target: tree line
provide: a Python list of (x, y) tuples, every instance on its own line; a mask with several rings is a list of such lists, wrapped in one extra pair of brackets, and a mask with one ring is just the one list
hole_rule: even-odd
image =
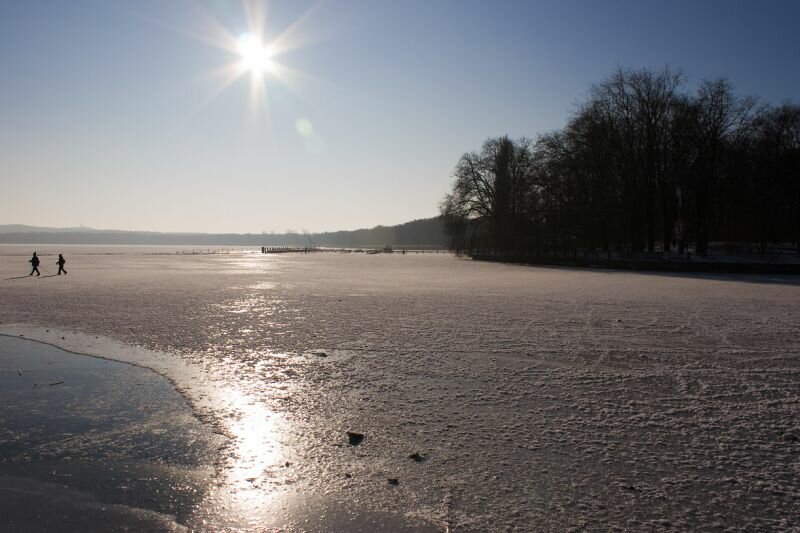
[(18, 225), (0, 225), (0, 244), (79, 244), (110, 245), (179, 245), (202, 246), (283, 246), (306, 247), (326, 246), (333, 247), (382, 247), (387, 244), (403, 248), (443, 248), (447, 246), (442, 220), (438, 217), (415, 220), (392, 226), (379, 226), (369, 229), (316, 233), (288, 231), (284, 233), (238, 234), (172, 233), (67, 228), (63, 229), (51, 228), (40, 228)]
[(702, 81), (692, 93), (687, 92), (683, 73), (666, 67), (662, 69), (618, 69), (602, 82), (592, 85), (585, 102), (579, 105), (563, 128), (540, 135), (537, 139), (489, 138), (479, 152), (466, 152), (456, 164), (452, 189), (439, 206), (451, 244), (457, 250), (489, 248), (508, 253), (560, 250), (686, 251), (707, 253), (712, 242), (731, 248), (763, 251), (792, 244), (800, 250), (800, 108), (791, 102), (772, 106), (735, 93), (732, 84), (724, 78)]

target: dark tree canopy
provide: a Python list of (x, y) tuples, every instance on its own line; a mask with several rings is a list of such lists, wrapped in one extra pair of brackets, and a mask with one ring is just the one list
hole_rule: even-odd
[(685, 90), (685, 77), (679, 72), (666, 68), (659, 70), (617, 70), (605, 80), (592, 86), (586, 98), (562, 129), (540, 135), (536, 141), (503, 137), (487, 140), (480, 152), (465, 153), (456, 165), (452, 190), (439, 206), (453, 246), (458, 249), (487, 248), (509, 252), (554, 249), (588, 249), (644, 251), (693, 249), (706, 254), (711, 243), (750, 250), (795, 244), (800, 240), (800, 107), (787, 103), (778, 106), (758, 105), (754, 98), (737, 96), (730, 82), (724, 78), (702, 81), (692, 95)]
[(459, 161), (454, 172), (455, 178), (452, 192), (446, 196), (441, 205), (441, 210), (449, 233), (455, 237), (459, 246), (480, 242), (489, 243), (486, 239), (497, 237), (498, 241), (490, 241), (493, 245), (503, 248), (516, 246), (515, 238), (521, 235), (530, 215), (528, 202), (532, 194), (533, 159), (532, 144), (527, 138), (516, 141), (503, 137), (486, 141), (480, 153), (473, 152), (464, 154)]

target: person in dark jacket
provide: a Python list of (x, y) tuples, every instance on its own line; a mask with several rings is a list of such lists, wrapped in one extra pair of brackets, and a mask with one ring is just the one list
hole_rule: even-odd
[(58, 268), (58, 275), (61, 275), (62, 271), (66, 276), (68, 272), (64, 269), (64, 265), (66, 262), (61, 253), (60, 255), (59, 253), (57, 262)]
[(32, 264), (32, 269), (29, 275), (33, 275), (34, 271), (38, 277), (40, 274), (38, 267), (40, 263), (40, 261), (38, 257), (37, 256), (36, 252), (34, 252), (32, 258), (28, 261)]

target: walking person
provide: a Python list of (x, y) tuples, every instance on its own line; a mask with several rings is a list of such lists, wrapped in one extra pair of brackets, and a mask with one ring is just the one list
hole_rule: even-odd
[(66, 276), (68, 272), (64, 269), (64, 265), (66, 262), (61, 253), (60, 255), (59, 253), (57, 262), (58, 268), (58, 275), (61, 275), (62, 271)]
[(34, 271), (38, 277), (40, 274), (38, 267), (40, 263), (40, 261), (38, 257), (36, 252), (33, 252), (33, 256), (32, 257), (29, 261), (32, 265), (32, 269), (29, 275), (29, 276), (34, 274)]

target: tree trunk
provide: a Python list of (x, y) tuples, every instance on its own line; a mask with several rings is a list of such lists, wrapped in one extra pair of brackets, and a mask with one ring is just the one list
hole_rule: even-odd
[(664, 193), (661, 196), (662, 226), (663, 251), (668, 252), (672, 250), (671, 242), (672, 244), (673, 227), (672, 214), (669, 208), (669, 201)]

